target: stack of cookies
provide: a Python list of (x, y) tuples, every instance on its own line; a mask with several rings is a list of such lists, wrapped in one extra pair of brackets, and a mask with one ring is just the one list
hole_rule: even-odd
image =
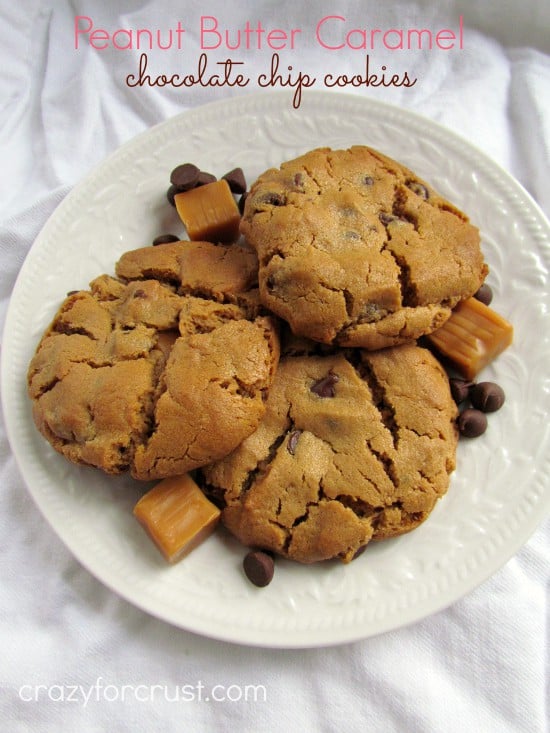
[(66, 459), (114, 473), (129, 471), (138, 480), (154, 480), (191, 473), (205, 495), (221, 509), (221, 520), (242, 543), (305, 563), (335, 558), (351, 561), (370, 541), (406, 533), (423, 522), (446, 490), (455, 465), (457, 409), (446, 372), (429, 350), (416, 344), (418, 339), (440, 329), (457, 305), (478, 291), (488, 273), (480, 248), (479, 233), (466, 216), (405, 167), (366, 146), (344, 150), (318, 149), (262, 174), (248, 191), (240, 225), (243, 242), (178, 241), (128, 252), (117, 262), (116, 277), (100, 275), (87, 291), (70, 292), (44, 336), (29, 367), (29, 388), (36, 427)]

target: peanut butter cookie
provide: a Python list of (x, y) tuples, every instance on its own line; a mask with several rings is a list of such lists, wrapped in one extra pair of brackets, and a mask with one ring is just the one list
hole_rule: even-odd
[(317, 149), (262, 174), (252, 186), (245, 203), (241, 231), (258, 253), (260, 269), (259, 280), (262, 303), (289, 323), (295, 333), (325, 343), (361, 347), (373, 350), (411, 341), (440, 327), (450, 315), (452, 307), (478, 290), (488, 272), (480, 248), (479, 232), (460, 211), (407, 168), (368, 147), (358, 146), (345, 150)]
[(276, 321), (262, 312), (257, 291), (257, 263), (255, 253), (241, 246), (230, 247), (201, 242), (179, 242), (127, 252), (116, 265), (116, 278), (104, 274), (94, 280), (88, 290), (69, 293), (42, 339), (28, 370), (28, 388), (38, 429), (57, 451), (73, 462), (95, 466), (113, 475), (129, 470), (136, 479), (148, 480), (181, 474), (228, 454), (256, 428), (265, 411), (266, 394), (278, 362), (279, 350)]
[(430, 352), (413, 344), (376, 351), (336, 349), (328, 354), (283, 355), (269, 393), (267, 410), (257, 430), (227, 457), (201, 470), (205, 490), (222, 507), (222, 521), (244, 545), (272, 551), (304, 564), (337, 557), (349, 562), (369, 541), (390, 537), (410, 531), (424, 521), (448, 487), (450, 473), (454, 470), (457, 435), (455, 420), (458, 411), (451, 396), (447, 376)]

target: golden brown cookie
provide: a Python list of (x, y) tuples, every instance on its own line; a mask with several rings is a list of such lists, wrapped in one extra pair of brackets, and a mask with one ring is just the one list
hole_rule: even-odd
[(259, 280), (262, 303), (289, 323), (295, 333), (325, 343), (376, 349), (408, 342), (439, 328), (450, 315), (452, 307), (478, 290), (488, 272), (480, 248), (479, 232), (460, 211), (407, 168), (368, 147), (358, 146), (345, 150), (317, 149), (262, 174), (249, 190), (240, 229), (249, 243), (257, 250), (260, 266)]
[(348, 561), (372, 539), (382, 539), (410, 531), (426, 519), (438, 499), (448, 489), (449, 475), (454, 469), (457, 438), (455, 422), (457, 408), (451, 396), (447, 376), (430, 352), (415, 345), (405, 345), (375, 352), (363, 350), (336, 350), (330, 354), (283, 355), (269, 393), (267, 410), (257, 430), (227, 457), (201, 470), (205, 491), (222, 506), (222, 521), (244, 545), (266, 549), (306, 564), (336, 557)]
[(266, 394), (278, 362), (279, 348), (275, 320), (262, 314), (257, 291), (257, 264), (255, 254), (246, 248), (198, 242), (180, 242), (126, 252), (117, 264), (116, 278), (104, 274), (92, 282), (89, 290), (69, 294), (39, 344), (28, 371), (28, 384), (36, 425), (54, 448), (73, 462), (95, 466), (114, 474), (130, 470), (135, 478), (146, 480), (181, 474), (226, 455), (256, 428), (265, 410)]

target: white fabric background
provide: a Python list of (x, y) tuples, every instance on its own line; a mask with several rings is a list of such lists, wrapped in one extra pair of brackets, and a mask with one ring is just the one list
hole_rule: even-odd
[[(171, 627), (144, 614), (113, 594), (78, 564), (42, 518), (25, 489), (0, 422), (1, 537), (0, 666), (0, 729), (8, 731), (320, 731), (429, 732), (540, 733), (547, 732), (549, 524), (547, 520), (513, 559), (483, 585), (446, 610), (410, 627), (360, 642), (333, 648), (302, 651), (260, 650), (208, 640)], [(150, 64), (158, 73), (183, 71), (198, 54), (198, 16), (214, 15), (225, 28), (242, 28), (247, 18), (266, 27), (300, 27), (311, 34), (316, 19), (333, 13), (347, 17), (351, 27), (457, 27), (458, 14), (464, 14), (466, 47), (463, 51), (375, 51), (372, 62), (419, 78), (414, 88), (364, 89), (361, 93), (415, 110), (462, 134), (516, 177), (548, 213), (550, 209), (550, 1), (482, 0), (421, 0), (402, 2), (324, 0), (315, 3), (208, 0), (198, 3), (167, 0), (0, 0), (0, 152), (0, 295), (2, 323), (16, 275), (38, 231), (72, 185), (125, 140), (178, 112), (240, 92), (226, 89), (129, 89), (124, 79), (137, 68), (138, 51), (73, 49), (73, 16), (90, 15), (98, 28), (170, 28), (180, 19), (186, 30), (186, 51), (151, 51)], [(304, 32), (298, 50), (280, 55), (307, 73), (359, 71), (360, 52), (327, 52), (306, 41)], [(164, 685), (170, 698), (176, 686), (193, 685), (195, 701), (170, 702), (160, 687), (150, 700), (109, 700), (117, 691), (99, 694), (100, 686)], [(197, 699), (199, 687), (246, 685), (264, 685), (268, 700), (215, 702)], [(248, 71), (265, 69), (271, 50), (230, 54), (246, 60)], [(53, 700), (80, 684), (90, 700)], [(24, 685), (43, 685), (37, 701), (23, 700), (31, 692)]]

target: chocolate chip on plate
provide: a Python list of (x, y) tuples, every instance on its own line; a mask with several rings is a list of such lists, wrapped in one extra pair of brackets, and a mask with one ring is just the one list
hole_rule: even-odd
[(243, 561), (243, 569), (248, 579), (255, 585), (259, 587), (265, 587), (271, 582), (274, 572), (274, 560), (268, 553), (256, 550), (248, 552)]
[(246, 192), (240, 196), (238, 203), (238, 208), (241, 215), (241, 217), (244, 213), (244, 208), (246, 200), (248, 193)]
[(171, 234), (161, 234), (152, 241), (152, 245), (154, 246), (171, 243), (180, 241), (180, 238), (175, 235)]
[(246, 182), (242, 168), (238, 167), (225, 174), (222, 178), (226, 180), (229, 185), (231, 191), (236, 194), (242, 194), (247, 190)]
[(196, 187), (202, 186), (211, 183), (216, 182), (217, 180), (216, 176), (210, 173), (204, 171), (200, 171), (199, 174), (196, 185)]
[(486, 283), (484, 283), (474, 295), (476, 299), (488, 306), (492, 302), (493, 296), (493, 292), (491, 286)]
[(176, 186), (172, 185), (171, 184), (167, 191), (166, 196), (170, 204), (175, 207), (175, 198), (174, 200), (175, 195), (179, 192), (179, 190)]
[(470, 388), (475, 384), (471, 381), (459, 378), (450, 378), (449, 382), (451, 394), (456, 404), (460, 404), (466, 400), (469, 396)]
[(486, 413), (495, 412), (501, 408), (505, 401), (505, 395), (504, 391), (498, 384), (491, 382), (480, 382), (470, 389), (470, 398), (472, 406)]
[(177, 188), (180, 193), (195, 187), (199, 177), (200, 171), (198, 167), (191, 163), (186, 163), (178, 166), (171, 171), (170, 180), (171, 184)]
[(339, 380), (339, 376), (331, 370), (327, 375), (313, 384), (310, 389), (316, 394), (321, 397), (335, 397), (335, 385)]
[(487, 418), (484, 413), (477, 409), (471, 408), (466, 408), (459, 416), (457, 420), (457, 425), (460, 435), (470, 438), (478, 437), (486, 431), (487, 427)]

